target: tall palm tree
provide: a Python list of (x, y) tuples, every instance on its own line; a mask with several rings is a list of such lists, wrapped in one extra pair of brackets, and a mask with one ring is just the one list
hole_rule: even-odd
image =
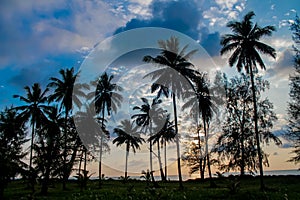
[(32, 87), (31, 88), (28, 86), (24, 87), (24, 88), (26, 92), (26, 96), (17, 95), (13, 95), (14, 98), (18, 98), (26, 105), (15, 107), (14, 109), (21, 111), (20, 115), (25, 121), (30, 120), (32, 132), (31, 135), (30, 153), (29, 166), (29, 170), (33, 169), (32, 168), (32, 164), (33, 146), (35, 134), (35, 129), (40, 126), (42, 121), (46, 119), (44, 112), (46, 110), (50, 107), (46, 105), (48, 98), (45, 94), (50, 90), (47, 88), (43, 91), (38, 83), (34, 83)]
[(146, 141), (142, 138), (140, 136), (137, 131), (137, 127), (134, 127), (132, 123), (128, 120), (123, 120), (125, 121), (121, 121), (121, 125), (120, 125), (116, 128), (114, 128), (114, 133), (118, 135), (113, 141), (113, 144), (117, 143), (115, 144), (118, 146), (122, 146), (120, 145), (125, 144), (126, 146), (126, 152), (125, 171), (125, 180), (127, 180), (127, 174), (128, 158), (130, 149), (130, 147), (135, 154), (136, 150), (136, 149), (140, 149), (140, 144), (141, 144)]
[(45, 121), (46, 117), (44, 113), (44, 111), (48, 109), (48, 106), (44, 104), (47, 102), (47, 98), (46, 93), (48, 92), (48, 88), (47, 88), (43, 91), (38, 83), (34, 83), (32, 87), (31, 88), (28, 86), (24, 87), (24, 88), (26, 92), (26, 96), (17, 95), (13, 95), (14, 98), (18, 98), (26, 105), (15, 107), (14, 109), (21, 111), (20, 115), (23, 120), (26, 121), (30, 121), (32, 131), (31, 135), (30, 152), (29, 167), (29, 171), (30, 177), (29, 175), (30, 186), (33, 192), (34, 192), (35, 175), (33, 171), (32, 163), (33, 153), (33, 147), (35, 135), (35, 129), (40, 126), (43, 121)]
[(121, 103), (123, 99), (121, 95), (117, 92), (120, 92), (124, 89), (115, 83), (112, 83), (113, 75), (108, 75), (105, 71), (99, 78), (98, 80), (92, 82), (92, 85), (96, 86), (96, 90), (94, 93), (88, 94), (93, 98), (95, 105), (95, 112), (100, 115), (101, 122), (100, 139), (100, 145), (99, 166), (99, 187), (101, 187), (102, 164), (102, 156), (104, 137), (108, 137), (109, 133), (105, 130), (105, 115), (106, 113), (109, 117), (111, 115), (112, 111), (117, 113), (117, 108), (121, 106)]
[(161, 91), (160, 93), (166, 95), (168, 91), (171, 92), (173, 102), (174, 118), (176, 137), (177, 154), (178, 158), (177, 162), (178, 166), (179, 185), (181, 189), (183, 187), (182, 182), (181, 166), (180, 161), (181, 157), (180, 152), (179, 141), (177, 113), (176, 98), (181, 97), (183, 91), (189, 89), (193, 87), (192, 80), (196, 75), (197, 73), (193, 68), (192, 70), (193, 64), (187, 60), (198, 50), (193, 50), (187, 53), (184, 53), (188, 47), (188, 45), (185, 46), (180, 50), (178, 38), (172, 36), (169, 40), (163, 41), (162, 40), (158, 41), (158, 45), (162, 50), (160, 54), (154, 57), (148, 55), (143, 58), (144, 62), (151, 63), (155, 64), (159, 69), (149, 73), (145, 76), (151, 77), (155, 81), (155, 85), (162, 86), (156, 88)]
[(274, 58), (276, 57), (276, 53), (275, 49), (270, 46), (259, 41), (263, 36), (271, 36), (273, 31), (275, 31), (275, 26), (269, 26), (261, 27), (257, 24), (253, 25), (252, 19), (255, 14), (252, 11), (245, 15), (242, 21), (231, 21), (226, 25), (232, 30), (233, 34), (227, 34), (222, 37), (221, 42), (222, 47), (221, 52), (221, 56), (225, 53), (233, 51), (232, 55), (229, 58), (229, 65), (232, 66), (236, 63), (237, 70), (240, 72), (243, 68), (250, 74), (252, 90), (254, 110), (255, 133), (256, 137), (258, 156), (259, 160), (260, 178), (261, 189), (264, 189), (263, 174), (263, 169), (262, 156), (260, 144), (258, 125), (257, 101), (256, 97), (254, 77), (257, 71), (257, 63), (262, 69), (266, 69), (265, 65), (259, 53), (265, 54)]
[[(211, 186), (213, 186), (211, 170), (210, 163), (210, 158), (208, 150), (209, 127), (210, 121), (213, 115), (213, 112), (216, 112), (216, 107), (213, 103), (212, 97), (210, 94), (209, 87), (207, 79), (206, 74), (198, 74), (193, 80), (195, 84), (194, 91), (190, 92), (186, 92), (185, 95), (187, 97), (192, 95), (192, 98), (184, 104), (182, 108), (184, 109), (188, 107), (192, 108), (191, 109), (191, 112), (195, 112), (194, 115), (202, 119), (202, 123), (204, 132), (205, 140), (205, 149), (207, 162), (207, 166), (211, 183)], [(199, 130), (197, 131), (198, 135), (198, 147), (200, 151), (201, 149)], [(201, 162), (202, 157), (201, 159), (199, 156), (200, 162)], [(201, 170), (200, 168), (200, 172), (201, 174)], [(202, 167), (202, 165), (199, 166)]]
[[(49, 98), (49, 102), (56, 101), (57, 103), (60, 102), (60, 109), (64, 108), (65, 116), (64, 138), (63, 165), (64, 169), (63, 178), (63, 188), (65, 191), (66, 187), (66, 180), (68, 179), (67, 170), (68, 172), (67, 165), (67, 130), (68, 118), (72, 109), (72, 101), (74, 101), (79, 107), (81, 103), (78, 97), (79, 96), (84, 96), (84, 94), (81, 90), (82, 87), (78, 86), (74, 87), (76, 78), (78, 74), (74, 72), (74, 68), (73, 67), (69, 69), (61, 69), (59, 72), (60, 76), (61, 74), (61, 79), (55, 77), (51, 77), (50, 80), (51, 81), (48, 85), (48, 87), (50, 87), (54, 88), (54, 92)], [(75, 94), (77, 95), (72, 95)]]
[[(137, 106), (133, 107), (133, 110), (138, 110), (142, 113), (134, 114), (131, 118), (135, 121), (138, 126), (142, 126), (142, 130), (143, 128), (146, 134), (149, 129), (150, 136), (151, 138), (152, 134), (153, 124), (153, 119), (157, 117), (158, 114), (162, 112), (157, 106), (160, 102), (161, 104), (161, 100), (155, 98), (152, 100), (152, 104), (150, 106), (148, 99), (144, 98), (141, 98), (141, 99), (143, 103), (141, 106)], [(153, 151), (152, 150), (152, 143), (151, 141), (149, 146), (150, 150), (150, 172), (153, 172), (152, 155)], [(152, 179), (154, 179), (153, 177), (152, 175)]]

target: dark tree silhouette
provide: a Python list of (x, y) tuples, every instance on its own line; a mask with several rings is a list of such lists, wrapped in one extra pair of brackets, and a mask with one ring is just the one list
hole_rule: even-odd
[(40, 174), (41, 184), (42, 185), (41, 190), (41, 194), (46, 195), (48, 194), (49, 183), (51, 177), (57, 177), (59, 173), (58, 172), (62, 162), (61, 149), (62, 142), (61, 141), (61, 133), (64, 126), (64, 120), (61, 115), (57, 107), (50, 107), (45, 113), (47, 118), (36, 131), (37, 131), (37, 143), (33, 145), (36, 154), (33, 158), (33, 162), (35, 165), (35, 171)]
[[(225, 111), (226, 120), (223, 126), (223, 133), (219, 137), (213, 151), (219, 153), (218, 161), (220, 170), (230, 171), (231, 170), (239, 170), (242, 177), (247, 169), (248, 172), (256, 172), (259, 167), (257, 158), (258, 152), (256, 145), (255, 133), (253, 127), (253, 103), (250, 86), (249, 76), (242, 73), (240, 77), (236, 76), (229, 80), (225, 79), (227, 99), (226, 112)], [(261, 142), (262, 142), (268, 145), (272, 140), (277, 145), (281, 145), (281, 141), (271, 131), (273, 125), (277, 118), (273, 110), (273, 104), (266, 98), (262, 100), (261, 93), (264, 92), (269, 86), (268, 81), (264, 80), (258, 75), (255, 80), (257, 96), (258, 124), (258, 128)], [(263, 163), (268, 167), (268, 155), (261, 150), (263, 157)]]
[[(153, 126), (155, 118), (161, 113), (164, 111), (160, 108), (158, 106), (161, 102), (162, 101), (156, 98), (155, 97), (152, 101), (152, 103), (150, 106), (148, 99), (144, 98), (141, 98), (141, 99), (143, 103), (141, 106), (137, 106), (133, 107), (133, 110), (138, 110), (142, 113), (135, 114), (131, 117), (135, 122), (138, 126), (142, 126), (142, 132), (144, 128), (144, 130), (147, 135), (147, 131), (149, 130), (150, 138), (153, 134)], [(150, 147), (150, 172), (153, 172), (152, 155), (153, 152), (152, 147), (152, 142), (150, 141), (149, 149)], [(154, 181), (154, 177), (152, 176), (153, 181)]]
[(253, 98), (254, 112), (254, 124), (259, 161), (260, 177), (260, 181), (261, 189), (264, 190), (263, 173), (263, 165), (262, 161), (263, 157), (261, 151), (259, 135), (258, 126), (257, 100), (256, 95), (255, 88), (254, 77), (258, 70), (256, 65), (259, 65), (262, 69), (266, 68), (264, 63), (259, 53), (262, 53), (275, 58), (276, 54), (275, 49), (270, 46), (259, 41), (263, 36), (271, 36), (273, 31), (276, 29), (272, 26), (261, 27), (257, 24), (253, 25), (252, 19), (254, 15), (254, 12), (250, 12), (246, 14), (241, 22), (235, 21), (231, 21), (226, 25), (232, 30), (233, 34), (227, 34), (222, 37), (221, 42), (222, 47), (221, 54), (233, 51), (232, 55), (229, 58), (229, 65), (232, 66), (236, 63), (237, 70), (240, 72), (243, 68), (250, 74), (251, 80), (251, 85)]
[(25, 170), (27, 166), (22, 160), (25, 156), (27, 154), (23, 152), (22, 147), (27, 140), (25, 138), (26, 131), (25, 126), (23, 121), (14, 109), (5, 108), (0, 114), (0, 199), (3, 199), (4, 190), (7, 186), (11, 179), (15, 177), (19, 174), (25, 176)]
[[(48, 85), (48, 87), (54, 88), (54, 92), (49, 98), (49, 102), (56, 101), (58, 104), (60, 101), (60, 109), (64, 108), (65, 114), (64, 140), (64, 151), (63, 153), (64, 157), (63, 163), (63, 167), (65, 167), (64, 171), (63, 182), (63, 190), (67, 189), (66, 188), (66, 182), (68, 178), (67, 176), (68, 172), (67, 165), (67, 128), (68, 130), (67, 125), (69, 116), (72, 109), (72, 100), (79, 106), (82, 104), (77, 96), (84, 96), (84, 94), (81, 90), (81, 87), (78, 86), (74, 87), (75, 81), (78, 74), (74, 72), (74, 68), (69, 68), (71, 69), (61, 69), (59, 72), (60, 76), (61, 74), (61, 79), (53, 77), (50, 78), (50, 82), (51, 81)], [(72, 91), (75, 90), (77, 91)], [(77, 95), (72, 95), (75, 94)]]
[(300, 20), (298, 16), (296, 16), (296, 18), (293, 24), (291, 24), (291, 29), (293, 32), (293, 39), (295, 43), (294, 48), (296, 54), (294, 58), (294, 62), (295, 72), (293, 75), (290, 75), (290, 100), (288, 105), (289, 125), (289, 130), (287, 134), (288, 138), (290, 138), (294, 143), (294, 148), (296, 148), (292, 151), (295, 155), (288, 161), (293, 162), (296, 164), (300, 162), (300, 51), (299, 47), (300, 43)]
[(179, 184), (180, 188), (183, 188), (182, 179), (181, 166), (180, 161), (181, 157), (180, 152), (178, 128), (177, 112), (176, 99), (181, 97), (184, 90), (189, 90), (193, 85), (191, 81), (197, 73), (196, 71), (192, 69), (193, 65), (192, 63), (188, 61), (190, 58), (197, 50), (193, 50), (187, 53), (184, 53), (188, 47), (188, 45), (185, 46), (180, 50), (178, 38), (172, 37), (168, 40), (164, 41), (162, 40), (157, 42), (159, 46), (162, 50), (161, 53), (155, 57), (149, 56), (145, 56), (143, 60), (148, 63), (152, 63), (156, 65), (159, 69), (152, 72), (145, 76), (151, 77), (155, 81), (152, 90), (159, 90), (159, 94), (163, 94), (167, 96), (168, 92), (171, 92), (172, 96), (174, 113), (174, 119), (176, 136), (177, 154), (178, 157), (177, 162), (179, 180)]
[(140, 135), (137, 130), (137, 127), (134, 127), (132, 123), (128, 120), (123, 120), (125, 121), (121, 121), (121, 125), (120, 125), (116, 128), (114, 128), (114, 133), (118, 135), (113, 141), (113, 144), (117, 143), (115, 144), (118, 146), (120, 146), (124, 144), (126, 145), (126, 156), (125, 169), (125, 173), (124, 180), (127, 180), (128, 177), (127, 174), (128, 159), (130, 148), (135, 154), (136, 150), (136, 149), (140, 149), (140, 145), (145, 141), (144, 139), (140, 137)]
[(109, 117), (110, 116), (112, 111), (117, 113), (117, 108), (121, 106), (121, 103), (123, 98), (122, 97), (118, 92), (123, 91), (122, 87), (121, 87), (114, 83), (112, 83), (113, 75), (108, 75), (105, 71), (99, 78), (99, 79), (91, 83), (96, 86), (96, 90), (95, 93), (93, 93), (89, 94), (90, 98), (94, 98), (95, 108), (96, 113), (101, 116), (100, 117), (101, 121), (100, 136), (100, 144), (99, 167), (99, 187), (101, 187), (102, 165), (102, 155), (103, 151), (104, 139), (109, 137), (109, 133), (110, 132), (106, 131), (104, 121), (105, 123), (105, 111)]
[(44, 112), (50, 107), (46, 105), (47, 99), (48, 101), (46, 94), (48, 92), (48, 88), (47, 88), (43, 91), (38, 83), (34, 83), (32, 87), (31, 88), (27, 86), (25, 87), (24, 88), (26, 92), (26, 96), (17, 95), (13, 95), (14, 98), (19, 98), (25, 105), (12, 108), (19, 111), (21, 111), (20, 115), (23, 120), (26, 121), (30, 121), (32, 131), (31, 136), (30, 150), (29, 171), (31, 175), (30, 177), (32, 190), (34, 191), (34, 183), (33, 178), (34, 180), (34, 175), (32, 169), (33, 146), (34, 142), (35, 134), (35, 129), (41, 125), (42, 121), (45, 121), (46, 117), (44, 113)]

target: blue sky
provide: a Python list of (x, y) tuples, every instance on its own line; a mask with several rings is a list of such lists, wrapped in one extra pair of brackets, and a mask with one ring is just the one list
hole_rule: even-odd
[(254, 11), (256, 15), (254, 19), (262, 26), (267, 25), (274, 25), (277, 30), (271, 38), (265, 38), (262, 40), (277, 49), (277, 59), (264, 58), (267, 65), (267, 70), (262, 72), (271, 83), (271, 88), (267, 95), (274, 103), (279, 120), (276, 126), (277, 131), (286, 123), (286, 103), (288, 99), (288, 75), (293, 72), (292, 63), (292, 44), (291, 33), (289, 29), (289, 24), (300, 11), (299, 0), (284, 1), (280, 0), (214, 0), (210, 1), (206, 0), (195, 1), (191, 0), (180, 0), (174, 1), (168, 0), (104, 0), (100, 1), (94, 0), (89, 1), (81, 0), (62, 0), (42, 1), (28, 0), (24, 1), (14, 0), (2, 0), (0, 4), (0, 109), (12, 104), (17, 105), (18, 101), (12, 98), (12, 94), (24, 94), (23, 87), (38, 82), (43, 86), (47, 85), (49, 77), (58, 75), (58, 69), (72, 67), (79, 68), (84, 59), (97, 43), (117, 33), (135, 28), (152, 26), (172, 29), (187, 35), (200, 43), (214, 60), (217, 66), (223, 70), (229, 68), (225, 57), (219, 55), (220, 47), (219, 43), (221, 35), (229, 33), (226, 23), (232, 20), (238, 20), (249, 11)]

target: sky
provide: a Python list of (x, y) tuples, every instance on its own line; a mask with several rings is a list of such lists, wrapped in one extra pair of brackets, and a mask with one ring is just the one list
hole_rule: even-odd
[[(44, 88), (48, 83), (50, 77), (57, 77), (59, 69), (74, 67), (77, 71), (92, 50), (108, 38), (115, 36), (125, 31), (143, 27), (158, 27), (165, 28), (180, 32), (197, 42), (207, 53), (212, 59), (218, 69), (234, 74), (236, 69), (230, 69), (227, 63), (226, 56), (220, 56), (220, 37), (231, 31), (225, 26), (229, 21), (240, 20), (248, 11), (254, 11), (256, 15), (253, 20), (262, 26), (271, 25), (275, 26), (277, 31), (270, 37), (263, 38), (263, 41), (276, 49), (277, 55), (276, 60), (263, 56), (267, 70), (259, 72), (270, 82), (270, 89), (266, 94), (274, 104), (276, 113), (279, 120), (275, 123), (274, 133), (280, 136), (286, 124), (287, 115), (286, 114), (289, 88), (288, 83), (289, 74), (293, 73), (293, 54), (292, 47), (293, 43), (289, 25), (295, 18), (297, 11), (299, 14), (300, 6), (298, 0), (283, 1), (279, 0), (210, 0), (175, 0), (93, 0), (62, 0), (40, 1), (28, 0), (24, 1), (12, 0), (1, 0), (0, 7), (0, 109), (12, 105), (20, 105), (19, 100), (11, 98), (15, 94), (24, 94), (24, 86), (29, 86), (38, 81)], [(285, 162), (289, 156), (290, 146), (289, 141), (283, 140), (283, 144), (280, 148), (269, 146), (271, 169), (290, 169), (297, 168), (291, 163)], [(142, 38), (145, 42), (148, 38)]]

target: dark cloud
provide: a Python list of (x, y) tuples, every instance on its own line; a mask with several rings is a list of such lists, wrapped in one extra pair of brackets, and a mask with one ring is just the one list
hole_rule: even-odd
[(209, 33), (207, 28), (199, 28), (199, 25), (202, 19), (202, 12), (199, 8), (195, 1), (186, 1), (182, 0), (174, 1), (168, 1), (154, 0), (150, 6), (152, 18), (148, 19), (142, 19), (134, 18), (127, 22), (125, 26), (118, 28), (115, 32), (115, 34), (128, 30), (143, 27), (159, 27), (171, 29), (185, 34), (194, 39), (195, 40), (199, 40), (201, 44), (212, 57), (219, 54), (220, 47), (219, 43), (220, 39), (220, 36), (218, 32), (213, 33)]
[(288, 49), (284, 51), (280, 57), (278, 57), (278, 61), (275, 63), (274, 67), (267, 69), (266, 77), (269, 78), (275, 77), (275, 75), (278, 79), (278, 77), (283, 78), (288, 78), (289, 74), (293, 71), (294, 52), (291, 50)]

